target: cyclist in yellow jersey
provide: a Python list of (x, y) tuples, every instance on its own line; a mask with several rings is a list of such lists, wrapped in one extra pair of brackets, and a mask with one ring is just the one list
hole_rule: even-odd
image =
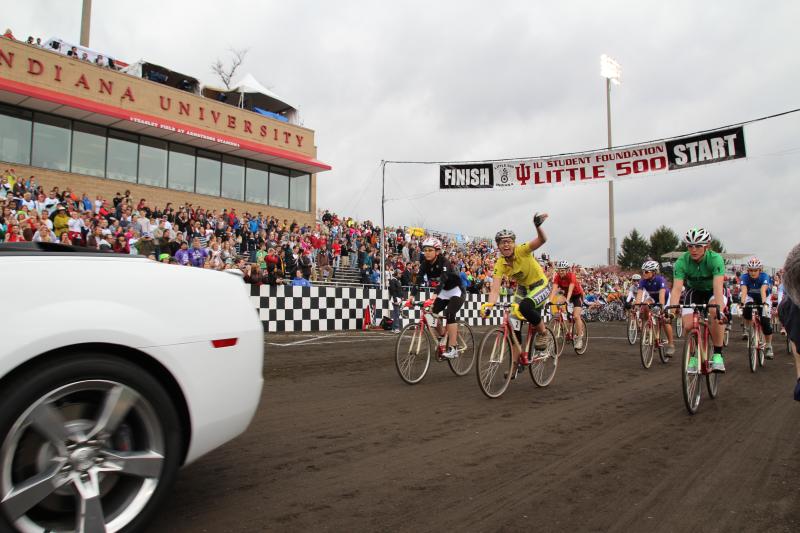
[[(495, 239), (501, 254), (495, 264), (493, 280), (488, 299), (481, 307), (481, 315), (487, 317), (498, 298), (503, 277), (513, 279), (518, 285), (512, 300), (516, 305), (514, 314), (519, 318), (524, 319), (531, 323), (539, 333), (544, 333), (545, 327), (540, 311), (550, 295), (550, 285), (546, 274), (533, 255), (533, 251), (539, 248), (548, 240), (540, 226), (547, 219), (548, 214), (534, 215), (534, 223), (538, 236), (530, 241), (519, 245), (515, 245), (516, 235), (512, 231), (504, 229), (497, 233)], [(535, 344), (536, 350), (543, 350), (547, 348), (544, 337), (536, 335)], [(517, 363), (519, 355), (515, 347), (512, 355), (513, 363)], [(521, 333), (515, 332), (519, 339)]]

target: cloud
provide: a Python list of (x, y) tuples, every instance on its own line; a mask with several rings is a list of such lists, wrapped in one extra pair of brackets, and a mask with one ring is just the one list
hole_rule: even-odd
[[(131, 61), (143, 57), (212, 82), (209, 64), (231, 47), (250, 49), (244, 68), (300, 109), (306, 125), (315, 130), (320, 159), (333, 165), (334, 170), (318, 175), (318, 205), (377, 221), (380, 216), (380, 160), (385, 159), (424, 160), (468, 160), (542, 155), (599, 148), (606, 145), (605, 88), (599, 73), (599, 54), (607, 53), (622, 63), (623, 84), (612, 92), (613, 141), (619, 145), (693, 132), (797, 107), (798, 62), (800, 3), (787, 0), (763, 4), (746, 2), (700, 3), (690, 0), (671, 2), (480, 2), (476, 0), (429, 2), (340, 2), (163, 1), (139, 0), (133, 12), (129, 4), (94, 0), (92, 46)], [(799, 115), (746, 126), (749, 159), (670, 175), (619, 182), (615, 189), (616, 236), (619, 242), (634, 226), (646, 235), (663, 223), (682, 233), (688, 226), (707, 225), (733, 251), (757, 252), (768, 264), (778, 266), (796, 239), (800, 220), (796, 207)], [(606, 185), (573, 186), (526, 193), (500, 192), (439, 192), (436, 166), (387, 167), (387, 224), (423, 223), (432, 228), (473, 235), (493, 235), (500, 227), (511, 227), (521, 236), (532, 232), (530, 217), (535, 210), (550, 212), (548, 252), (583, 264), (605, 262), (609, 235)], [(80, 21), (79, 2), (20, 2), (4, 16), (17, 35), (36, 34), (77, 39)]]

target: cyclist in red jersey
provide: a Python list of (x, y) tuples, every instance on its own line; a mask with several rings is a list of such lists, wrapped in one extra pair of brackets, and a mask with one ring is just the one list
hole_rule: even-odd
[(583, 289), (574, 272), (570, 272), (568, 263), (564, 260), (556, 262), (556, 273), (553, 279), (554, 292), (550, 302), (556, 303), (556, 298), (559, 293), (558, 289), (564, 293), (567, 302), (573, 305), (573, 315), (577, 329), (574, 343), (576, 349), (581, 350), (583, 342), (583, 321), (578, 319), (581, 318), (584, 293)]

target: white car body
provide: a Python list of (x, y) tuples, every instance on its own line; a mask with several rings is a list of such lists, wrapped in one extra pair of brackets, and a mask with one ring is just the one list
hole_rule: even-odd
[[(177, 393), (171, 394), (181, 413), (187, 414), (190, 423), (184, 465), (244, 432), (255, 414), (262, 392), (263, 328), (250, 302), (247, 288), (240, 276), (208, 270), (164, 264), (138, 257), (104, 254), (0, 254), (0, 279), (4, 280), (3, 299), (6, 310), (1, 326), (0, 381), (21, 366), (43, 355), (77, 345), (99, 345), (123, 347), (128, 358), (151, 369), (155, 361), (177, 385)], [(212, 340), (236, 339), (236, 345), (214, 348)]]

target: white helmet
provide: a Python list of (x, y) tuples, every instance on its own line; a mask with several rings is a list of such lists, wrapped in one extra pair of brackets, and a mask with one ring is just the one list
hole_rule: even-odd
[(423, 249), (427, 247), (431, 247), (437, 250), (442, 250), (442, 244), (440, 240), (434, 237), (429, 237), (424, 240), (422, 244)]
[(693, 228), (688, 230), (684, 238), (684, 242), (688, 245), (692, 244), (697, 245), (706, 245), (710, 244), (711, 240), (711, 236), (709, 232), (703, 228)]
[(631, 279), (634, 281), (637, 281), (641, 280), (641, 276), (638, 274), (634, 274)]
[(561, 260), (556, 262), (556, 269), (560, 270), (569, 268), (569, 266), (568, 262), (564, 260)]
[(759, 269), (759, 270), (763, 268), (763, 265), (760, 259), (756, 257), (751, 257), (747, 264), (747, 268), (750, 269)]
[(658, 271), (659, 267), (659, 265), (656, 261), (650, 260), (651, 261), (646, 261), (642, 266), (642, 270), (645, 272), (654, 272)]

